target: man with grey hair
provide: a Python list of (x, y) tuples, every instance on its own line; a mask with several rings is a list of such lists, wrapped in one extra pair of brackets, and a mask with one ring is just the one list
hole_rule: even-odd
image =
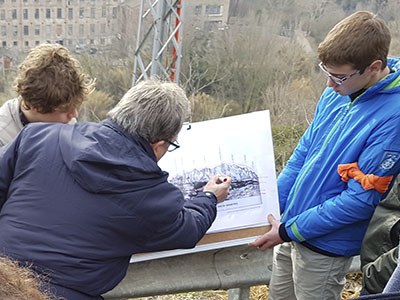
[(186, 201), (178, 188), (167, 181), (168, 174), (160, 169), (156, 163), (167, 153), (177, 147), (177, 136), (190, 110), (189, 102), (183, 90), (174, 83), (149, 80), (139, 83), (128, 91), (117, 105), (109, 114), (110, 118), (98, 123), (56, 124), (51, 126), (41, 123), (31, 124), (23, 129), (15, 140), (0, 150), (0, 247), (2, 254), (33, 266), (35, 271), (48, 277), (50, 281), (50, 290), (58, 296), (72, 300), (101, 299), (100, 295), (114, 288), (125, 276), (131, 254), (180, 248), (192, 248), (202, 238), (216, 217), (216, 205), (227, 197), (231, 181), (229, 177), (223, 183), (215, 175), (197, 195)]

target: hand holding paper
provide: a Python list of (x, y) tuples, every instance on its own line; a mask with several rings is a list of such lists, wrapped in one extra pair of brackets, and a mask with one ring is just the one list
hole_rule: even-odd
[(248, 244), (250, 245), (248, 246), (256, 247), (263, 251), (264, 251), (277, 245), (283, 243), (283, 241), (280, 236), (279, 233), (279, 227), (281, 223), (282, 222), (277, 221), (272, 214), (269, 214), (267, 218), (271, 225), (271, 229), (262, 236), (258, 238), (253, 242)]

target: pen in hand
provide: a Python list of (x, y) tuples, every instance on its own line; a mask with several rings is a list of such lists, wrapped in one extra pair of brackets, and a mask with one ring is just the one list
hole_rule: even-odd
[(219, 176), (217, 181), (215, 182), (218, 184), (225, 182), (228, 180), (227, 177), (221, 176)]

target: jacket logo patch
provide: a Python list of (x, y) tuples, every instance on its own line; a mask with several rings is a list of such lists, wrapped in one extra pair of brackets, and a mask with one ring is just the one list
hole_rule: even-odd
[(384, 170), (389, 170), (394, 167), (394, 166), (398, 161), (400, 157), (400, 154), (397, 152), (385, 152), (384, 158), (383, 159), (380, 165), (380, 168)]

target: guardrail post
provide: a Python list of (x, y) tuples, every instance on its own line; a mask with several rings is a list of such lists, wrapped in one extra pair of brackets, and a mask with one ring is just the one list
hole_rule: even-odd
[(250, 300), (250, 289), (249, 287), (247, 288), (241, 288), (229, 289), (228, 292), (228, 300)]

